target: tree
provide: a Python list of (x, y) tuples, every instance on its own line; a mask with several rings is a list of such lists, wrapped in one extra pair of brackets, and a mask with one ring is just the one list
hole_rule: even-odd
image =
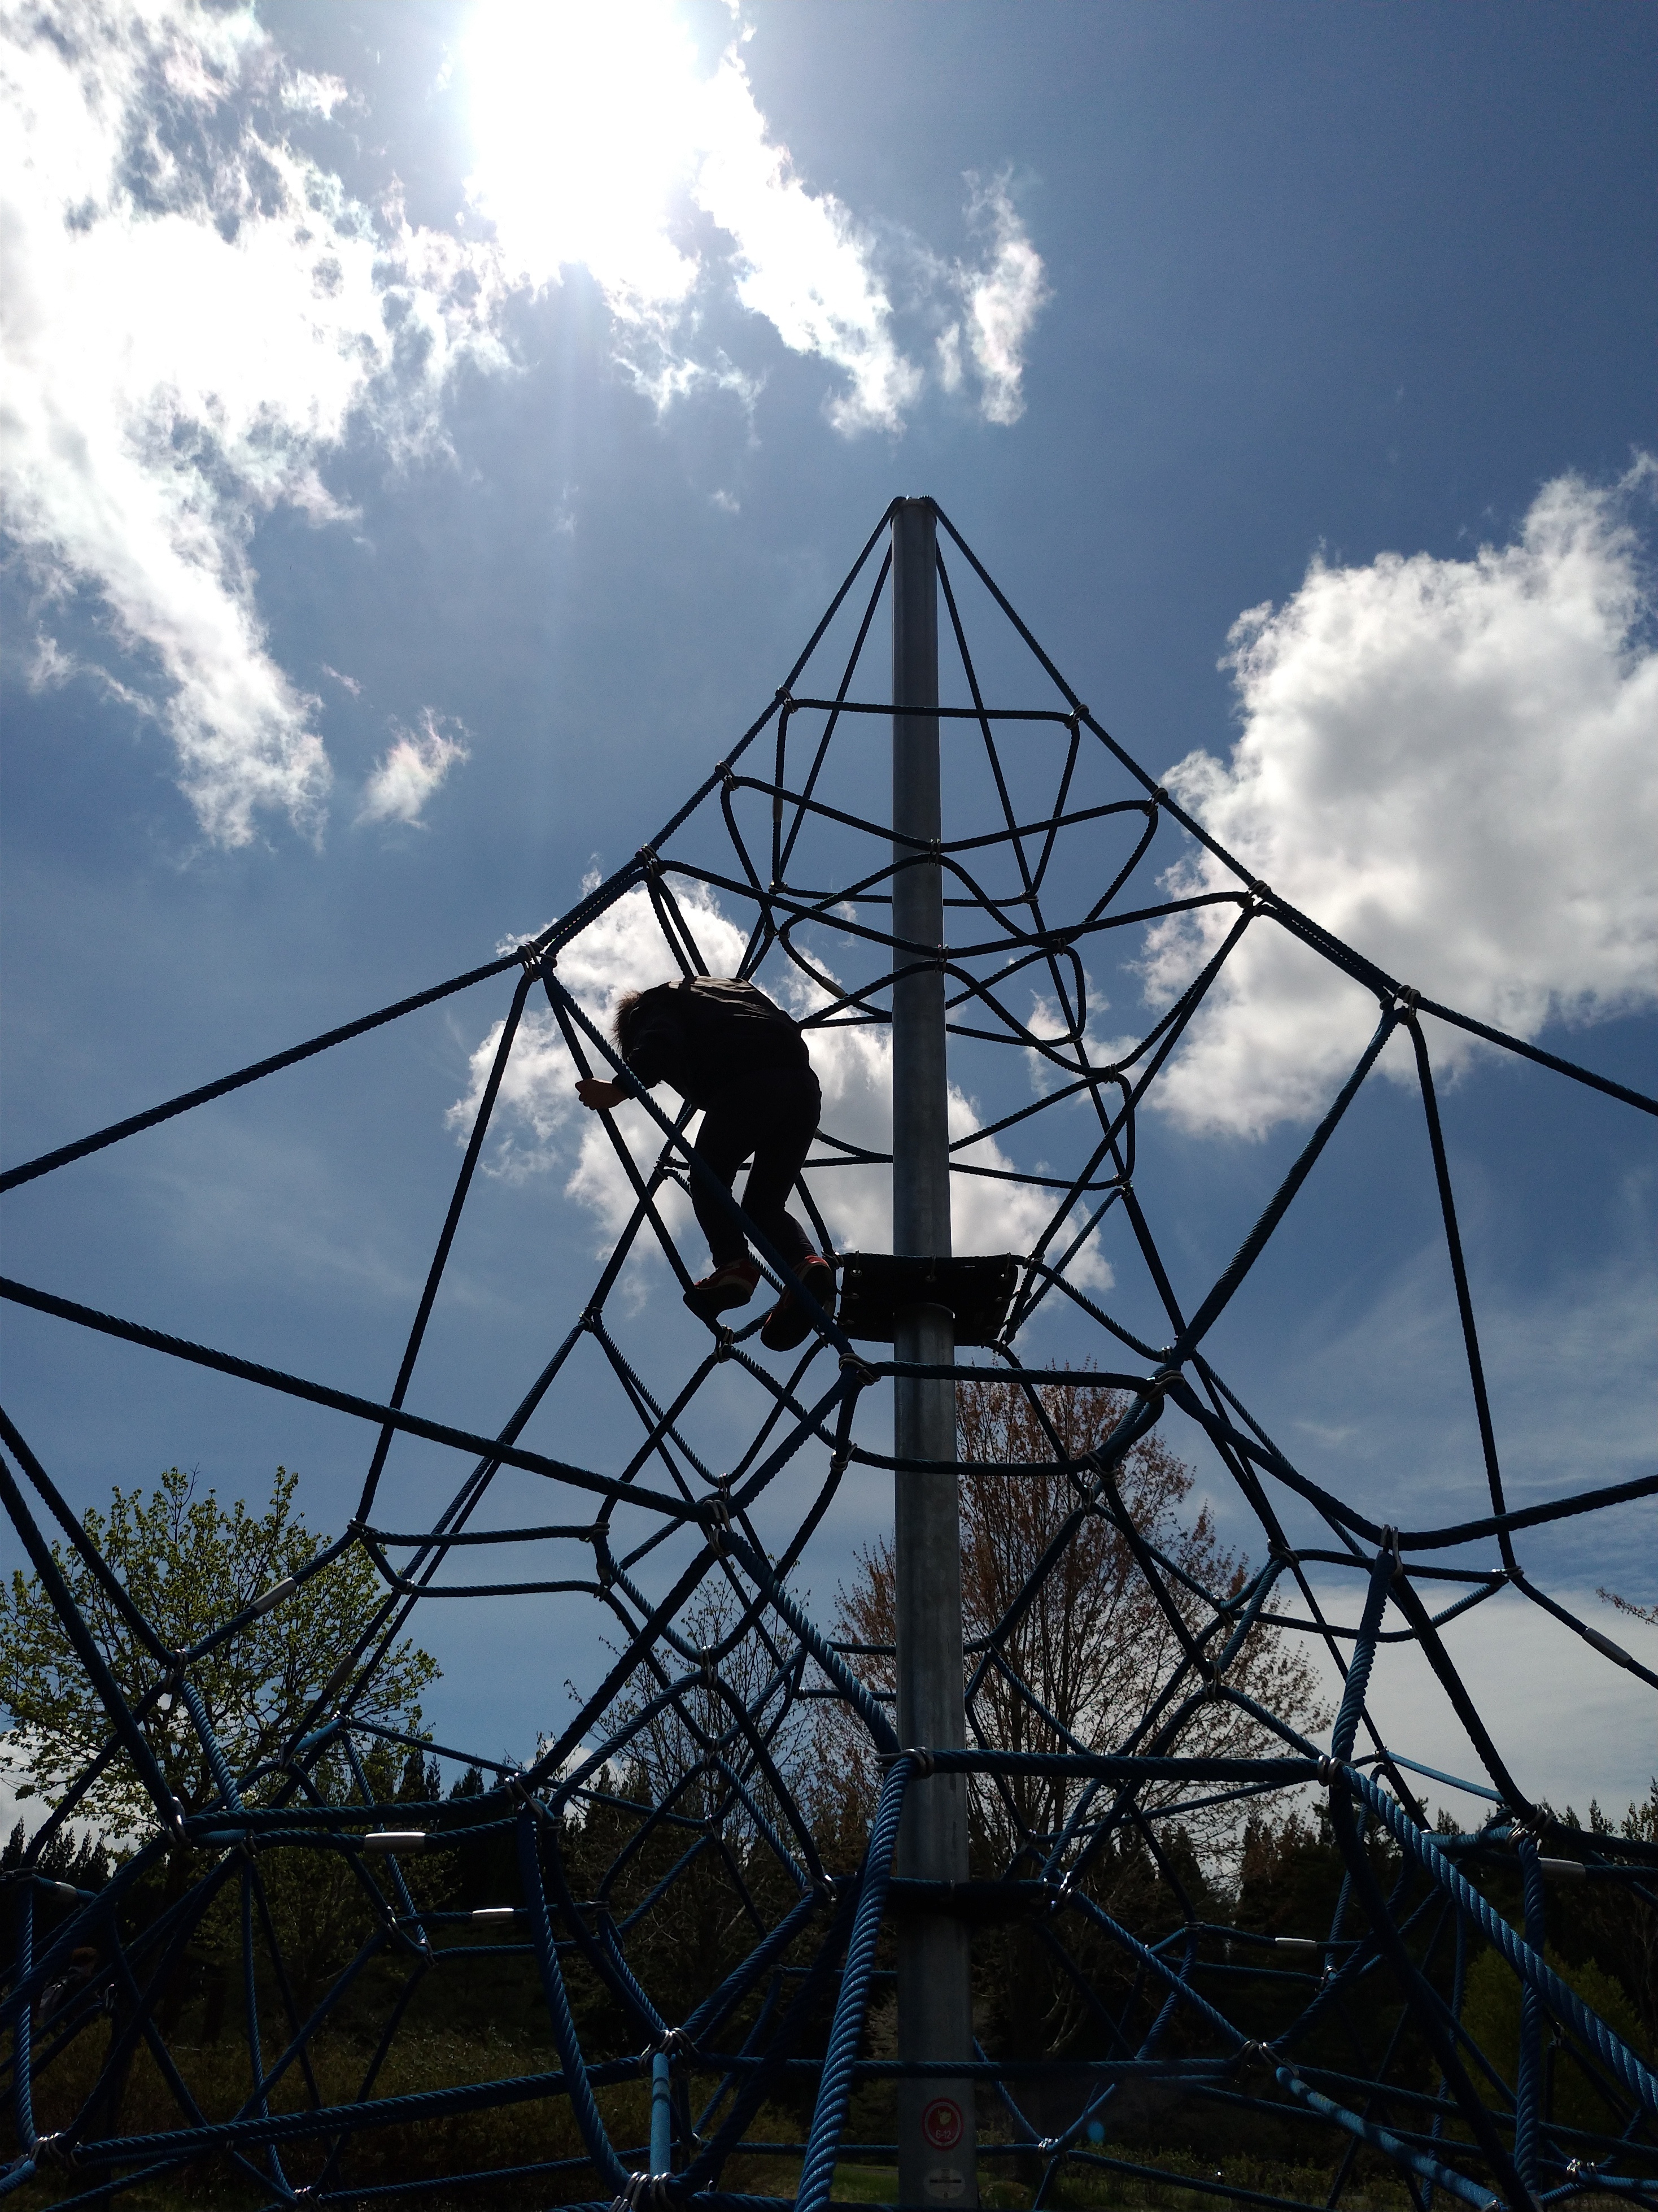
[[(957, 1389), (960, 1479), (963, 1620), (973, 1729), (990, 1747), (1033, 1753), (1150, 1748), (1159, 1728), (1204, 1681), (1194, 1673), (1143, 1736), (1139, 1734), (1182, 1656), (1182, 1638), (1118, 1519), (1109, 1487), (1095, 1493), (1080, 1459), (1118, 1423), (1128, 1402), (1105, 1385), (1086, 1382), (1026, 1388), (992, 1377)], [(1139, 1537), (1175, 1571), (1152, 1570), (1187, 1636), (1199, 1634), (1244, 1586), (1248, 1563), (1220, 1544), (1206, 1508), (1187, 1518), (1194, 1476), (1154, 1430), (1132, 1448), (1115, 1474), (1115, 1497)], [(1150, 1827), (1161, 1856), (1156, 1863), (1131, 1830), (1096, 1861), (1088, 1884), (1131, 1921), (1156, 1916), (1161, 1890), (1164, 1921), (1201, 1908), (1205, 1861), (1238, 1841), (1242, 1817), (1235, 1808), (1218, 1806)], [(1035, 1876), (1076, 1807), (1082, 1784), (1051, 1772), (979, 1782), (973, 1795), (974, 1852), (981, 1868)], [(1077, 2032), (1084, 2017), (1072, 1984), (1050, 1972), (1031, 1942), (1014, 1935), (1003, 1972), (989, 1976), (990, 2002), (1008, 2048), (1054, 2050)], [(859, 1554), (857, 1575), (838, 1595), (837, 1628), (855, 1667), (878, 1694), (894, 1691), (895, 1583), (891, 1542), (883, 1538)], [(1281, 1631), (1257, 1626), (1227, 1668), (1224, 1683), (1308, 1732), (1324, 1722), (1313, 1670)], [(878, 1778), (864, 1730), (843, 1705), (820, 1707), (821, 1788), (870, 1815)], [(1198, 1703), (1166, 1748), (1182, 1756), (1249, 1756), (1280, 1747), (1253, 1716), (1224, 1698)], [(1142, 1809), (1175, 1802), (1177, 1784), (1140, 1790)], [(1040, 1581), (1032, 1580), (1068, 1526), (1071, 1532)], [(1206, 1657), (1218, 1659), (1228, 1630), (1205, 1645)], [(1113, 1963), (1103, 1954), (1092, 1964), (1108, 1980)]]
[[(301, 1571), (326, 1545), (292, 1508), (297, 1477), (279, 1466), (266, 1513), (256, 1517), (240, 1499), (225, 1510), (211, 1489), (197, 1496), (195, 1478), (169, 1468), (154, 1492), (113, 1490), (107, 1516), (88, 1509), (82, 1522), (87, 1536), (157, 1635), (173, 1652), (189, 1650), (273, 1585)], [(365, 1632), (386, 1595), (370, 1560), (353, 1546), (188, 1669), (233, 1774), (246, 1777), (278, 1752), (339, 1661)], [(111, 1737), (110, 1721), (42, 1584), (18, 1571), (0, 1594), (0, 1701), (27, 1755), (32, 1778), (18, 1793), (58, 1800)], [(54, 1545), (52, 1555), (85, 1623), (129, 1705), (155, 1686), (161, 1668), (79, 1555)], [(204, 1748), (182, 1702), (163, 1692), (139, 1723), (172, 1791), (190, 1813), (205, 1808), (217, 1796)], [(419, 1694), (440, 1673), (434, 1661), (405, 1639), (391, 1652), (354, 1710), (362, 1717), (419, 1732)], [(154, 1825), (154, 1808), (123, 1754), (77, 1805), (77, 1814), (115, 1837), (141, 1834)]]
[[(1127, 1401), (1102, 1384), (1046, 1385), (1035, 1391), (993, 1377), (958, 1387), (957, 1415), (962, 1461), (981, 1469), (1022, 1469), (963, 1474), (960, 1485), (964, 1638), (975, 1645), (995, 1636), (998, 1650), (978, 1667), (971, 1707), (982, 1741), (1002, 1749), (1037, 1753), (1116, 1750), (1134, 1735), (1181, 1656), (1181, 1638), (1104, 1496), (1090, 1503), (1085, 1471), (1063, 1472), (1047, 1431), (1050, 1426), (1066, 1457), (1080, 1458), (1121, 1419)], [(1116, 1474), (1117, 1495), (1136, 1532), (1177, 1571), (1159, 1573), (1162, 1593), (1192, 1635), (1212, 1620), (1213, 1607), (1185, 1581), (1222, 1599), (1235, 1596), (1245, 1581), (1248, 1563), (1220, 1545), (1207, 1510), (1183, 1517), (1194, 1477), (1154, 1430), (1132, 1448)], [(978, 1792), (978, 1814), (993, 1857), (1033, 1859), (1065, 1824), (1078, 1785), (1049, 1774)], [(875, 1650), (856, 1662), (879, 1692), (893, 1689), (894, 1574), (891, 1543), (884, 1537), (860, 1554), (857, 1577), (838, 1595), (837, 1623), (845, 1640)], [(1304, 1729), (1321, 1723), (1315, 1674), (1278, 1631), (1257, 1628), (1228, 1669), (1226, 1682)], [(1267, 1732), (1234, 1704), (1216, 1700), (1189, 1715), (1174, 1747), (1183, 1756), (1247, 1756), (1267, 1747)], [(1187, 1830), (1199, 1843), (1230, 1826), (1231, 1816), (1218, 1810)], [(1051, 1547), (1073, 1517), (1076, 1525), (1045, 1577), (1028, 1589)], [(842, 1722), (838, 1731), (857, 1759), (857, 1739)]]
[[(1515, 2080), (1522, 2027), (1521, 1990), (1517, 1978), (1500, 1952), (1481, 1949), (1469, 1969), (1461, 2017), (1463, 2026), (1508, 2086)], [(1545, 2047), (1548, 2059), (1549, 2118), (1563, 2126), (1614, 2136), (1622, 2132), (1628, 2117), (1619, 2099), (1600, 2087), (1582, 2063), (1572, 2039), (1556, 2032)], [(1635, 2005), (1621, 1984), (1589, 1959), (1574, 1966), (1550, 1945), (1546, 1948), (1546, 1963), (1630, 2048), (1645, 2058), (1650, 2049)], [(1507, 2100), (1481, 2072), (1476, 2078), (1481, 2098), (1498, 2108)]]

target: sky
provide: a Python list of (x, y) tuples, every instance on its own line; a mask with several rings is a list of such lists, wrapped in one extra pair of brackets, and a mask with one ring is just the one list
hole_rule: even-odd
[[(768, 702), (893, 495), (936, 496), (1098, 719), (1252, 870), (1403, 981), (1631, 1085), (1658, 1079), (1658, 676), (1653, 599), (1658, 22), (1626, 5), (1055, 4), (642, 6), (295, 0), (251, 8), (7, 3), (0, 10), (4, 273), (3, 1156), (9, 1164), (481, 962), (545, 925), (648, 838)], [(378, 1398), (389, 1390), (511, 977), (9, 1195), (5, 1272), (91, 1304)], [(1657, 1369), (1651, 1121), (1438, 1030), (1433, 1048), (1499, 1433), (1517, 1498), (1649, 1472)], [(1388, 1056), (1214, 1343), (1228, 1375), (1306, 1471), (1381, 1518), (1432, 1520), (1480, 1482), (1418, 1101)], [(1254, 932), (1173, 1066), (1143, 1139), (1162, 1234), (1195, 1282), (1218, 1272), (1342, 1081), (1367, 1033), (1363, 994)], [(617, 1200), (545, 1017), (531, 1016), (410, 1404), (492, 1429), (583, 1304)], [(365, 1451), (355, 1424), (8, 1309), (6, 1406), (74, 1504), (185, 1465), (223, 1494), (263, 1498), (276, 1462), (299, 1468), (307, 1519), (332, 1532), (355, 1507)], [(1655, 1762), (1651, 1693), (1510, 1595), (1451, 1632), (1534, 1794), (1584, 1808), (1643, 1795)], [(449, 1607), (426, 1636), (446, 1669), (428, 1715), (452, 1740), (525, 1756), (596, 1664), (591, 1607)], [(1651, 1502), (1539, 1536), (1525, 1556), (1555, 1595), (1653, 1664), (1658, 1635), (1595, 1595), (1658, 1601)], [(1191, 921), (1150, 931), (1092, 977), (1102, 1036), (1139, 1034), (1211, 944)], [(890, 1512), (890, 1481), (852, 1480), (801, 1570), (818, 1613)], [(1468, 1774), (1457, 1725), (1402, 1656), (1378, 1673), (1402, 1749)], [(637, 903), (581, 943), (570, 982), (596, 1012), (648, 962)], [(845, 1127), (878, 1132), (889, 1077), (875, 1039), (842, 1031), (824, 1080)], [(958, 1245), (1017, 1249), (1030, 1223), (980, 1186), (957, 1200)], [(642, 1261), (624, 1288), (640, 1340), (683, 1341), (666, 1270)], [(1072, 1274), (1129, 1319), (1142, 1292), (1107, 1230)], [(975, 599), (987, 680), (1041, 704), (1054, 697)], [(548, 1421), (561, 1451), (604, 1465), (608, 1414), (579, 1392)], [(836, 1187), (836, 1236), (878, 1246), (890, 1218), (870, 1176)], [(1260, 1557), (1260, 1532), (1185, 1437), (1227, 1541)], [(444, 1489), (438, 1455), (392, 1468), (408, 1527)], [(999, 1080), (961, 1060), (956, 1112), (988, 1111)], [(865, 803), (885, 772), (866, 730), (844, 772)], [(742, 943), (735, 906), (700, 910), (710, 952)], [(1188, 847), (1163, 879), (1199, 891), (1213, 867)], [(1056, 1319), (1036, 1346), (1055, 1362), (1088, 1349)]]

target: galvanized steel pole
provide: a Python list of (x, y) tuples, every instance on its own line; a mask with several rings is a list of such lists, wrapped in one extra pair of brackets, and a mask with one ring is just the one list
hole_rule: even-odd
[[(963, 1639), (954, 1387), (946, 1380), (896, 1380), (896, 1455), (944, 1463), (936, 1472), (897, 1474), (895, 1500), (897, 1728), (903, 1746), (955, 1749), (964, 1745)], [(898, 970), (928, 959), (944, 943), (942, 872), (935, 854), (941, 831), (935, 514), (928, 501), (900, 501), (892, 520), (894, 930)], [(977, 2205), (972, 2078), (950, 2075), (948, 2063), (973, 2057), (969, 1936), (965, 1922), (944, 1914), (911, 1914), (898, 1923), (899, 2057), (938, 2063), (937, 2074), (898, 2082), (900, 2200)], [(944, 978), (940, 966), (923, 964), (893, 986), (894, 1253), (948, 1258), (951, 1251)], [(897, 1870), (911, 1877), (961, 1882), (969, 1873), (965, 1778), (941, 1774), (911, 1783), (900, 1838)], [(948, 1365), (954, 1358), (954, 1318), (945, 1308), (919, 1304), (897, 1313), (895, 1346), (897, 1360)]]

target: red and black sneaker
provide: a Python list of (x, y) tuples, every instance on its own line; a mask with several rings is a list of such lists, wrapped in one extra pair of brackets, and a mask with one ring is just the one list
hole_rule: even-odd
[(752, 1258), (746, 1255), (727, 1262), (695, 1284), (684, 1296), (684, 1304), (693, 1312), (712, 1326), (720, 1313), (748, 1303), (761, 1279), (761, 1268)]
[[(760, 1334), (762, 1345), (773, 1351), (788, 1351), (800, 1345), (812, 1325), (805, 1306), (791, 1287), (786, 1289), (763, 1323)], [(827, 1315), (833, 1316), (835, 1285), (833, 1268), (826, 1259), (817, 1254), (809, 1254), (798, 1263), (793, 1272), (801, 1284)]]

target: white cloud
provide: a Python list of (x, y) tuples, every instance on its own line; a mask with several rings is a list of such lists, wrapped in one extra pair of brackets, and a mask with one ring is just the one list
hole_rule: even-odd
[[(417, 731), (398, 730), (394, 742), (366, 782), (357, 821), (418, 823), (426, 802), (442, 784), (452, 766), (471, 757), (465, 726), (457, 719), (440, 716), (429, 708), (422, 709)], [(446, 721), (460, 734), (452, 737), (445, 732)]]
[(459, 350), (484, 345), (494, 289), (489, 258), (384, 210), (379, 222), (256, 115), (260, 108), (325, 112), (344, 94), (332, 82), (288, 76), (250, 8), (221, 12), (191, 0), (71, 0), (46, 11), (13, 3), (0, 19), (0, 94), (9, 119), (0, 137), (6, 259), (4, 448), (8, 526), (46, 599), (89, 587), (101, 601), (116, 643), (137, 658), (178, 755), (180, 782), (209, 837), (232, 846), (249, 842), (262, 809), (319, 829), (332, 779), (311, 697), (274, 661), (258, 609), (247, 545), (257, 517), (282, 502), (323, 524), (341, 515), (319, 471), (355, 411), (366, 411), (391, 450), (403, 454), (434, 440), (443, 380)]
[[(396, 462), (441, 446), (444, 391), (460, 356), (501, 366), (500, 312), (514, 288), (547, 284), (580, 262), (604, 292), (617, 360), (659, 409), (697, 387), (730, 392), (751, 411), (763, 382), (702, 334), (715, 296), (730, 299), (838, 374), (827, 411), (840, 430), (899, 429), (926, 380), (902, 342), (875, 236), (834, 195), (809, 190), (756, 105), (737, 38), (706, 73), (674, 9), (503, 0), (472, 12), (465, 51), (481, 153), (472, 196), (496, 228), (490, 242), (410, 225), (397, 199), (370, 210), (290, 142), (291, 125), (353, 104), (343, 83), (288, 67), (249, 4), (221, 9), (203, 0), (0, 0), (0, 216), (4, 234), (4, 492), (9, 528), (42, 605), (87, 594), (98, 604), (135, 705), (165, 727), (202, 830), (222, 845), (246, 844), (264, 812), (319, 834), (333, 780), (313, 697), (272, 655), (249, 548), (261, 516), (286, 506), (320, 526), (347, 519), (323, 473), (353, 422), (367, 427)], [(928, 274), (913, 312), (936, 324), (940, 299), (965, 297), (984, 414), (999, 422), (1018, 413), (1019, 351), (1041, 299), (1041, 265), (999, 186), (990, 198), (992, 261), (976, 274), (901, 246)], [(554, 526), (575, 528), (568, 492)]]
[[(620, 1233), (633, 1207), (633, 1191), (599, 1124), (574, 1097), (576, 1073), (550, 1012), (531, 1009), (520, 1026), (497, 1104), (490, 1171), (515, 1177), (550, 1170), (565, 1174), (565, 1191), (593, 1214), (604, 1241)], [(558, 956), (557, 975), (593, 1021), (605, 1030), (619, 994), (677, 978), (680, 971), (664, 940), (646, 891), (627, 892)], [(891, 1147), (891, 1047), (884, 1027), (812, 1028), (808, 1044), (823, 1094), (823, 1127), (850, 1144), (878, 1152)], [(963, 1254), (1028, 1250), (1045, 1228), (1052, 1209), (1040, 1193), (987, 1177), (953, 1178), (952, 1218), (954, 1249)], [(890, 1168), (859, 1165), (820, 1170), (811, 1179), (815, 1197), (841, 1249), (878, 1251), (891, 1248)], [(712, 973), (736, 973), (746, 936), (702, 887), (675, 885), (677, 898)], [(449, 1110), (450, 1124), (463, 1138), (471, 1126), (502, 1032), (497, 1022), (471, 1055), (469, 1093)], [(647, 1169), (659, 1150), (659, 1133), (642, 1108), (629, 1103), (615, 1117), (641, 1166)], [(799, 1018), (825, 1004), (824, 994), (802, 978), (766, 984)], [(1090, 1245), (1067, 1271), (1078, 1285), (1103, 1289), (1113, 1280), (1108, 1266)], [(948, 1108), (952, 1137), (965, 1135), (980, 1120), (974, 1102), (952, 1087)], [(665, 1200), (665, 1218), (676, 1235), (694, 1235), (688, 1202), (671, 1190)], [(965, 1153), (976, 1164), (1002, 1169), (1012, 1164), (993, 1139)], [(671, 1115), (676, 1101), (664, 1091), (659, 1101)]]
[[(523, 1017), (501, 1087), (494, 1127), (500, 1139), (489, 1164), (490, 1171), (514, 1179), (556, 1169), (568, 1170), (610, 1232), (623, 1223), (632, 1200), (598, 1124), (574, 1098), (575, 1072), (550, 1009), (531, 1004)], [(623, 992), (677, 979), (682, 972), (665, 943), (643, 889), (625, 893), (559, 953), (557, 976), (593, 1023), (608, 1035), (616, 1000)], [(674, 884), (675, 897), (713, 973), (735, 974), (747, 939), (700, 886)], [(496, 1022), (471, 1056), (469, 1094), (449, 1110), (449, 1122), (463, 1136), (470, 1129), (504, 1028)], [(626, 1127), (639, 1132), (635, 1149), (643, 1152), (655, 1129), (640, 1108), (622, 1109)], [(616, 1179), (615, 1189), (604, 1180), (606, 1157)], [(589, 890), (600, 880), (596, 873), (583, 883)], [(503, 939), (503, 951), (525, 939)]]
[[(1310, 917), (1423, 993), (1527, 1038), (1552, 1018), (1588, 1023), (1658, 996), (1658, 906), (1651, 856), (1658, 843), (1658, 660), (1630, 506), (1655, 474), (1649, 460), (1612, 490), (1567, 475), (1543, 487), (1514, 542), (1456, 560), (1384, 554), (1362, 568), (1314, 564), (1291, 600), (1242, 616), (1229, 641), (1243, 728), (1227, 764), (1195, 751), (1167, 774), (1168, 787), (1242, 862)], [(1376, 1001), (1270, 924), (1254, 924), (1159, 1087), (1159, 1103), (1187, 1125), (1258, 1135), (1276, 1121), (1322, 1111), (1376, 1024)], [(1171, 995), (1199, 966), (1233, 918), (1229, 908), (1153, 931), (1145, 969), (1150, 998)], [(1236, 880), (1206, 854), (1181, 865), (1168, 880), (1179, 891), (1234, 886)], [(1460, 1066), (1472, 1048), (1462, 1034), (1433, 1025), (1436, 1064)]]
[[(1593, 1650), (1569, 1629), (1515, 1592), (1503, 1591), (1446, 1626), (1445, 1646), (1521, 1790), (1563, 1812), (1569, 1804), (1583, 1818), (1594, 1797), (1616, 1819), (1630, 1802), (1643, 1803), (1655, 1773), (1651, 1725), (1652, 1693), (1640, 1680)], [(1418, 1645), (1406, 1642), (1378, 1646), (1367, 1702), (1388, 1749), (1490, 1790), (1493, 1786)], [(1589, 1589), (1549, 1588), (1558, 1602), (1650, 1666), (1658, 1661), (1658, 1633), (1622, 1615), (1612, 1616)], [(1329, 1618), (1356, 1626), (1363, 1607), (1363, 1584), (1356, 1576), (1343, 1585), (1315, 1585)], [(1446, 1805), (1474, 1826), (1487, 1808), (1481, 1802), (1419, 1777), (1413, 1783), (1430, 1808)], [(1333, 1711), (1339, 1703), (1342, 1681), (1321, 1641), (1308, 1636), (1301, 1646), (1318, 1672)], [(1303, 1607), (1281, 1583), (1283, 1611), (1299, 1617)], [(1391, 1611), (1386, 1626), (1396, 1630), (1400, 1618)]]
[[(809, 188), (756, 102), (737, 33), (710, 71), (702, 70), (683, 16), (667, 0), (594, 9), (577, 1), (500, 0), (472, 15), (465, 57), (479, 161), (469, 186), (475, 207), (493, 222), (506, 264), (516, 279), (537, 285), (558, 282), (563, 267), (584, 264), (601, 288), (614, 319), (618, 360), (660, 410), (696, 387), (726, 388), (752, 407), (761, 380), (708, 346), (700, 331), (711, 301), (726, 289), (793, 351), (827, 362), (843, 379), (827, 403), (829, 422), (843, 433), (900, 430), (927, 380), (901, 340), (880, 239), (832, 193)], [(1045, 296), (1040, 262), (1000, 181), (972, 200), (969, 216), (989, 225), (992, 259), (983, 271), (945, 263), (907, 240), (898, 249), (908, 266), (922, 270), (917, 306), (924, 321), (950, 296), (966, 298), (970, 353), (982, 379), (982, 412), (999, 424), (1017, 419), (1023, 344)], [(961, 380), (960, 331), (940, 356), (939, 381), (950, 390)], [(710, 248), (702, 216), (730, 241)]]
[(993, 254), (989, 268), (981, 272), (963, 271), (963, 282), (967, 298), (969, 343), (983, 381), (981, 411), (990, 422), (1011, 425), (1024, 412), (1022, 383), (1024, 348), (1037, 316), (1050, 295), (1044, 280), (1043, 264), (1018, 216), (1004, 174), (975, 195), (969, 212), (990, 229)]
[(841, 430), (898, 429), (924, 382), (922, 374), (903, 354), (894, 338), (890, 300), (874, 268), (871, 245), (833, 194), (811, 194), (796, 174), (787, 149), (772, 143), (736, 46), (727, 49), (707, 88), (708, 143), (693, 187), (696, 204), (736, 240), (735, 288), (744, 307), (768, 319), (791, 350), (820, 356), (845, 373), (850, 388), (830, 402), (829, 420)]
[(958, 321), (951, 324), (935, 340), (935, 348), (938, 357), (938, 374), (940, 385), (946, 392), (953, 393), (961, 388), (963, 379), (961, 326)]
[[(35, 1733), (21, 1728), (0, 1734), (0, 1838), (9, 1842), (20, 1825), (26, 1838), (31, 1838), (50, 1815), (53, 1801), (35, 1782), (35, 1748), (40, 1740)], [(142, 1826), (131, 1831), (94, 1826), (91, 1822), (70, 1818), (60, 1832), (71, 1849), (78, 1849), (88, 1839), (131, 1849), (140, 1838)]]

